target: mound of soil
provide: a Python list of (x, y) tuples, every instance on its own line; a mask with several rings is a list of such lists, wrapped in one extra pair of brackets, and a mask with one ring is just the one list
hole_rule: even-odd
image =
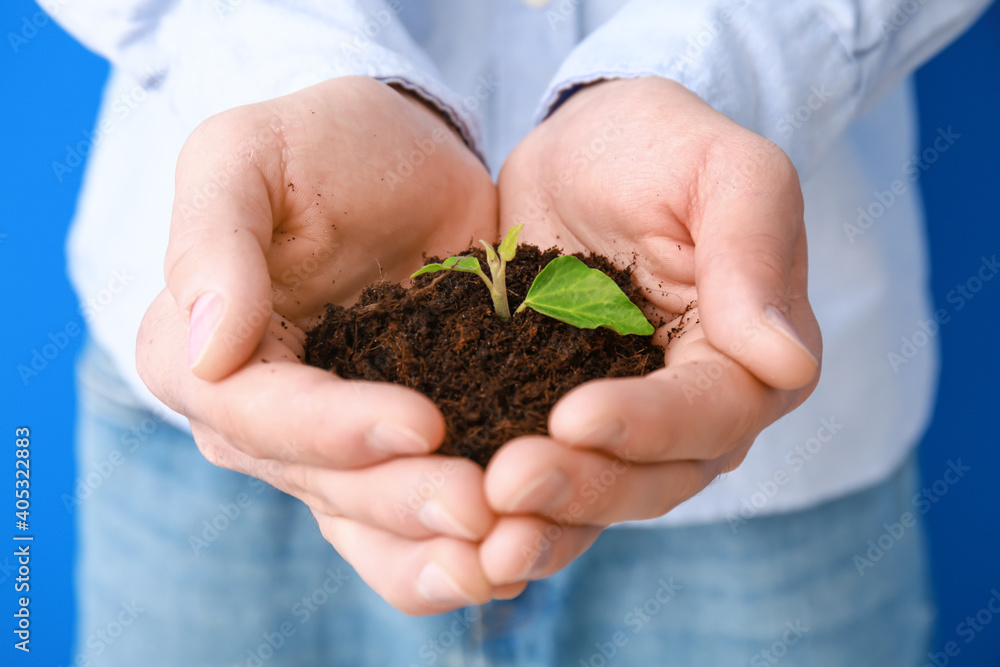
[[(448, 272), (418, 276), (409, 289), (385, 281), (365, 288), (357, 303), (348, 308), (329, 304), (322, 322), (308, 333), (305, 349), (305, 363), (335, 372), (338, 376), (405, 385), (426, 395), (441, 408), (448, 432), (439, 453), (467, 457), (484, 467), (498, 448), (512, 438), (528, 434), (546, 434), (547, 416), (557, 400), (578, 384), (600, 378), (644, 375), (664, 365), (664, 351), (647, 336), (622, 336), (608, 329), (578, 329), (527, 309), (503, 323), (495, 315), (488, 290), (477, 276), (466, 273)], [(510, 312), (518, 308), (535, 276), (550, 261), (561, 254), (557, 247), (544, 251), (532, 245), (521, 245), (506, 270)], [(642, 300), (627, 271), (617, 270), (605, 257), (576, 255), (584, 262), (609, 274), (632, 300), (641, 306)], [(465, 254), (476, 255), (486, 271), (484, 251), (471, 247)]]

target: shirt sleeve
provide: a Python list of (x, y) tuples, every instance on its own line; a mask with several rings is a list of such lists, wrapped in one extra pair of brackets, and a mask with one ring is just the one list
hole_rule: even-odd
[(991, 4), (988, 0), (709, 0), (633, 0), (579, 44), (562, 65), (543, 98), (536, 120), (544, 118), (579, 87), (601, 79), (659, 76), (679, 81), (722, 113), (750, 129), (775, 141), (787, 152), (801, 173), (808, 173), (851, 122), (870, 108), (918, 67), (964, 31)]
[(362, 75), (398, 85), (416, 93), (440, 110), (461, 133), (469, 145), (479, 153), (481, 132), (479, 120), (443, 82), (428, 57), (409, 36), (399, 15), (406, 0), (93, 0), (85, 1), (40, 0), (40, 4), (74, 37), (119, 68), (129, 72), (146, 87), (160, 89), (184, 123), (192, 128), (210, 115), (237, 106), (284, 95), (337, 76)]

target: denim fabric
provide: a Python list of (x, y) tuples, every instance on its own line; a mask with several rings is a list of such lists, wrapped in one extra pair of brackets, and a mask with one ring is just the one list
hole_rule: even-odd
[[(80, 362), (79, 466), (82, 477), (95, 472), (75, 508), (80, 524), (78, 663), (114, 667), (181, 667), (511, 665), (519, 666), (692, 665), (912, 666), (921, 664), (932, 626), (923, 532), (911, 500), (918, 485), (913, 459), (879, 486), (806, 511), (730, 523), (674, 528), (618, 528), (607, 531), (590, 550), (557, 576), (532, 584), (519, 598), (434, 617), (412, 618), (396, 612), (375, 595), (324, 540), (303, 504), (252, 478), (211, 466), (202, 458), (192, 439), (138, 405), (100, 350), (90, 346)], [(913, 526), (900, 521), (907, 511), (918, 519)]]

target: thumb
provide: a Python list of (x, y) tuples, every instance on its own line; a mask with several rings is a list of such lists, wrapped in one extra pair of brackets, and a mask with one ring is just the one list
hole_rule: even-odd
[(260, 342), (271, 316), (271, 283), (264, 251), (269, 243), (273, 227), (273, 214), (266, 179), (249, 155), (257, 152), (238, 147), (230, 151), (224, 147), (238, 145), (229, 139), (234, 133), (215, 117), (196, 129), (180, 154), (175, 177), (175, 195), (165, 267), (166, 284), (182, 312), (189, 316), (188, 362), (194, 374), (204, 380), (215, 381), (227, 376), (247, 360)]
[(763, 382), (778, 389), (798, 389), (816, 379), (822, 347), (820, 330), (808, 300), (807, 289), (808, 262), (802, 196), (797, 176), (790, 162), (779, 160), (778, 168), (769, 170), (744, 187), (732, 187), (727, 179), (711, 179), (721, 185), (707, 198), (695, 237), (695, 277), (698, 294), (699, 318), (708, 341), (716, 348), (733, 358)]

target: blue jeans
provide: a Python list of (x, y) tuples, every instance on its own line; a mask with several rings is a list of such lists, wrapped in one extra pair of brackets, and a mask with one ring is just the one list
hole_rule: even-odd
[(519, 598), (433, 617), (412, 618), (395, 611), (374, 594), (324, 539), (303, 504), (252, 478), (208, 465), (191, 439), (139, 405), (102, 352), (91, 345), (80, 360), (79, 469), (88, 489), (75, 506), (80, 526), (78, 663), (113, 667), (180, 667), (512, 665), (520, 666), (685, 665), (920, 666), (930, 638), (934, 612), (929, 595), (922, 525), (900, 525), (918, 486), (914, 459), (880, 485), (806, 511), (729, 523), (665, 529), (618, 528), (606, 531), (591, 549), (558, 575), (531, 584)]

